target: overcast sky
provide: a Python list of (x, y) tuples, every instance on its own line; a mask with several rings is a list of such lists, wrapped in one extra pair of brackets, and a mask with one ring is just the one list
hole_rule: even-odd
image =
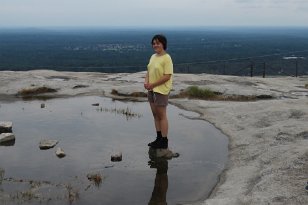
[(164, 26), (308, 26), (308, 0), (0, 0), (0, 27), (15, 27), (24, 26), (28, 27), (55, 26), (96, 26), (100, 27), (109, 26), (136, 26), (141, 27), (145, 26), (149, 27)]

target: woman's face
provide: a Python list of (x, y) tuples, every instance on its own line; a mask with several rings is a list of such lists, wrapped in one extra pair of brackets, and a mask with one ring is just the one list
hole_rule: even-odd
[(154, 39), (152, 44), (153, 50), (156, 52), (154, 53), (160, 54), (164, 51), (163, 44), (156, 39)]

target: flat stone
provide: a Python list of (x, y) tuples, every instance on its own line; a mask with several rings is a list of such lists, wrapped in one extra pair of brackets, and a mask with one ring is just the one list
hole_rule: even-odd
[(11, 133), (12, 131), (12, 125), (13, 123), (9, 121), (0, 121), (0, 134), (3, 133)]
[(41, 140), (39, 144), (40, 149), (49, 149), (54, 147), (58, 142), (57, 140), (50, 140), (44, 139), (46, 140)]
[(15, 140), (15, 135), (11, 133), (1, 133), (0, 136), (0, 143), (3, 143)]
[(113, 163), (112, 165), (107, 165), (103, 167), (105, 168), (110, 168), (114, 167)]
[(168, 159), (175, 158), (179, 157), (179, 153), (175, 153), (171, 151), (171, 150), (167, 148), (168, 149), (155, 149), (151, 148), (150, 147), (149, 152), (150, 157), (155, 158), (166, 158)]
[(64, 149), (58, 148), (57, 148), (56, 152), (55, 152), (58, 157), (61, 158), (65, 157), (66, 155), (64, 151), (62, 150)]
[(2, 142), (1, 141), (0, 146), (14, 146), (15, 145), (15, 141), (17, 140), (9, 140), (11, 141)]

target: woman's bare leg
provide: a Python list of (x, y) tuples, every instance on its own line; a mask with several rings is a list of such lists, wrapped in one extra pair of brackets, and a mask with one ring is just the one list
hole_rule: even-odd
[(164, 106), (156, 106), (156, 113), (158, 120), (160, 130), (161, 128), (162, 137), (167, 137), (168, 135), (168, 122), (166, 110), (167, 110), (166, 108), (168, 107)]
[(160, 122), (157, 112), (157, 106), (153, 103), (150, 102), (150, 105), (154, 119), (155, 128), (157, 132), (160, 131), (161, 131)]

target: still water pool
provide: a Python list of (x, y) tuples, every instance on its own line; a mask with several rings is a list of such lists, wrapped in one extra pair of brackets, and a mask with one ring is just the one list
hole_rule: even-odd
[[(169, 160), (151, 159), (147, 144), (156, 138), (152, 115), (148, 103), (115, 101), (110, 98), (89, 96), (63, 99), (54, 99), (46, 101), (34, 100), (35, 101), (0, 102), (0, 121), (13, 121), (13, 129), (16, 139), (14, 143), (0, 146), (0, 170), (2, 170), (2, 176), (0, 180), (0, 199), (9, 204), (65, 204), (69, 202), (75, 204), (107, 205), (116, 204), (136, 205), (149, 204), (179, 204), (201, 200), (207, 196), (217, 181), (219, 175), (223, 169), (227, 159), (227, 137), (213, 126), (205, 121), (195, 119), (198, 114), (180, 109), (172, 105), (168, 106), (169, 128), (169, 147), (172, 151), (180, 153), (180, 157)], [(39, 142), (43, 139), (54, 139), (59, 141), (55, 148), (47, 150), (39, 150)], [(99, 173), (103, 180), (99, 183), (90, 182), (86, 176), (90, 173)], [(118, 152), (122, 152), (123, 158), (122, 162), (110, 162), (111, 155)], [(56, 147), (61, 147), (67, 156), (60, 159), (55, 154)], [(135, 115), (129, 117), (118, 110), (128, 110)], [(93, 106), (94, 103), (99, 103), (99, 106)], [(41, 108), (43, 102), (45, 107)]]

